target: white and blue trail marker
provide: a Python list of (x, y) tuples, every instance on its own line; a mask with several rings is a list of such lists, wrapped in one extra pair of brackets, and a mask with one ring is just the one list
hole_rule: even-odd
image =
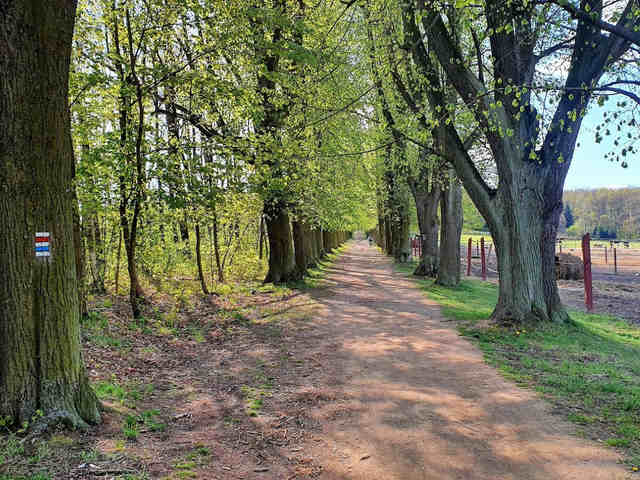
[(50, 232), (36, 232), (35, 237), (35, 257), (50, 257)]

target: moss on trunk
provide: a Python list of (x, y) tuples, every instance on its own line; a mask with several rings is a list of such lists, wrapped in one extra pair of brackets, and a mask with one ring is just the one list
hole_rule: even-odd
[[(0, 416), (9, 416), (18, 422), (29, 421), (38, 409), (43, 410), (47, 423), (63, 421), (75, 427), (100, 421), (99, 404), (89, 385), (81, 353), (79, 319), (79, 302), (73, 218), (74, 208), (73, 169), (74, 165), (68, 105), (68, 80), (72, 37), (75, 15), (75, 2), (63, 0), (31, 1), (17, 0), (4, 7), (0, 22), (3, 38), (0, 45), (0, 213), (0, 304)], [(43, 231), (51, 233), (51, 257), (34, 257), (34, 233)]]

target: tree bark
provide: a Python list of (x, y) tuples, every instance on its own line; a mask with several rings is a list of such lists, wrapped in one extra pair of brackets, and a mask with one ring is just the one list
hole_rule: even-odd
[(317, 237), (316, 230), (309, 227), (308, 232), (308, 238), (311, 255), (310, 262), (308, 266), (309, 268), (313, 268), (317, 263), (320, 257), (317, 243), (316, 239)]
[(264, 230), (264, 219), (263, 215), (260, 216), (258, 240), (259, 255), (259, 259), (262, 260), (263, 256), (263, 252)]
[(323, 230), (322, 233), (322, 241), (323, 251), (326, 253), (331, 253), (332, 247), (331, 249), (330, 236), (330, 232)]
[(410, 185), (415, 202), (420, 233), (422, 238), (420, 263), (414, 271), (414, 275), (434, 277), (438, 271), (439, 254), (438, 249), (438, 233), (439, 227), (437, 214), (441, 196), (441, 190), (440, 185), (434, 185), (435, 182), (429, 182), (428, 179)]
[(195, 223), (196, 248), (196, 258), (197, 262), (198, 276), (200, 283), (202, 291), (205, 295), (209, 294), (207, 287), (202, 265), (201, 252), (201, 240), (200, 227), (199, 223)]
[(313, 263), (313, 255), (310, 238), (310, 230), (306, 224), (302, 221), (299, 220), (292, 222), (292, 230), (294, 246), (295, 262), (298, 276), (301, 277), (305, 275), (309, 266)]
[(321, 228), (317, 228), (314, 232), (314, 240), (316, 253), (318, 261), (325, 256), (325, 252), (323, 246), (323, 233)]
[(219, 245), (219, 230), (217, 212), (215, 205), (213, 207), (213, 230), (214, 250), (218, 280), (220, 283), (224, 283), (224, 274), (221, 262), (221, 257)]
[[(79, 319), (79, 302), (73, 226), (74, 192), (72, 180), (74, 164), (68, 105), (69, 65), (76, 3), (68, 0), (28, 1), (14, 0), (2, 3), (0, 19), (0, 164), (0, 250), (0, 411), (0, 417), (8, 416), (16, 423), (30, 421), (38, 409), (43, 410), (47, 424), (62, 421), (80, 427), (100, 421), (99, 404), (89, 385), (81, 353)], [(34, 257), (35, 232), (50, 232), (51, 257)]]
[(449, 177), (450, 177), (447, 187), (442, 193), (441, 204), (441, 226), (440, 233), (441, 237), (440, 244), (439, 264), (436, 282), (441, 285), (453, 287), (458, 285), (460, 281), (460, 239), (462, 231), (463, 220), (462, 197), (462, 188), (460, 183), (456, 177), (454, 172), (450, 171)]
[(385, 253), (390, 256), (393, 252), (392, 224), (391, 215), (385, 215), (384, 224), (384, 237)]
[(400, 189), (396, 188), (390, 200), (392, 208), (391, 234), (392, 254), (397, 262), (407, 262), (411, 256), (410, 233), (409, 204), (408, 194), (405, 187), (401, 187)]
[(119, 235), (117, 251), (116, 259), (115, 282), (115, 294), (118, 295), (119, 288), (120, 268), (121, 261), (122, 239), (122, 232), (121, 228), (118, 228)]
[(269, 202), (265, 206), (265, 217), (269, 241), (269, 269), (264, 282), (277, 284), (300, 279), (296, 269), (293, 239), (289, 216), (285, 208), (281, 204)]
[(379, 187), (378, 189), (377, 200), (377, 214), (378, 218), (377, 231), (377, 242), (379, 247), (384, 251), (386, 251), (386, 230), (385, 223), (384, 202), (382, 198), (382, 194)]
[(303, 231), (304, 235), (303, 242), (303, 247), (307, 253), (306, 268), (312, 268), (316, 266), (317, 257), (315, 251), (314, 243), (313, 238), (313, 231), (308, 223), (303, 223)]
[(106, 265), (104, 239), (101, 232), (98, 215), (92, 214), (87, 217), (87, 230), (86, 234), (90, 269), (91, 267), (91, 284), (90, 289), (93, 293), (102, 294), (106, 293), (105, 282), (105, 275)]
[[(76, 271), (78, 283), (79, 305), (79, 310), (80, 318), (85, 317), (88, 313), (88, 297), (86, 277), (86, 259), (83, 234), (82, 233), (82, 227), (79, 210), (78, 200), (74, 184), (73, 189), (73, 229), (76, 265)], [(75, 182), (75, 166), (74, 164), (73, 176)]]

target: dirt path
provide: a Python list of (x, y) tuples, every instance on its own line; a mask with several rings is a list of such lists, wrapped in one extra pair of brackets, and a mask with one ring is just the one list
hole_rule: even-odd
[[(363, 242), (353, 242), (330, 269), (321, 286), (307, 291), (261, 286), (241, 294), (201, 298), (175, 315), (173, 302), (161, 296), (147, 307), (145, 324), (132, 324), (126, 298), (108, 297), (93, 300), (94, 322), (84, 325), (84, 352), (92, 382), (101, 391), (105, 407), (102, 424), (87, 432), (62, 433), (46, 445), (49, 453), (34, 464), (37, 446), (13, 460), (12, 468), (31, 474), (46, 468), (54, 480), (122, 479), (114, 471), (140, 474), (126, 478), (229, 480), (452, 480), (616, 480), (627, 476), (614, 451), (572, 436), (573, 426), (552, 415), (548, 405), (531, 392), (517, 388), (484, 363), (480, 350), (458, 335), (454, 327), (409, 279), (393, 273), (391, 261)], [(137, 434), (126, 436), (124, 427), (133, 419)]]
[(315, 310), (304, 343), (297, 346), (323, 366), (323, 378), (314, 378), (316, 396), (331, 400), (310, 405), (307, 415), (317, 421), (315, 434), (307, 439), (302, 449), (322, 468), (317, 479), (499, 479), (503, 480), (552, 479), (609, 480), (627, 477), (614, 451), (571, 435), (573, 427), (550, 413), (550, 407), (533, 393), (519, 388), (506, 381), (492, 368), (486, 365), (478, 349), (460, 336), (441, 314), (437, 305), (427, 299), (410, 281), (392, 272), (391, 261), (363, 242), (355, 242), (336, 263), (327, 280), (328, 286), (311, 295), (323, 307)]

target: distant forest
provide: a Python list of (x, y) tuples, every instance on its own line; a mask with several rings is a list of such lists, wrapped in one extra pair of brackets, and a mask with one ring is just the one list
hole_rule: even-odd
[(560, 230), (571, 236), (577, 236), (589, 232), (593, 235), (601, 238), (636, 239), (640, 237), (640, 188), (636, 188), (583, 190), (564, 191), (564, 209), (560, 224)]

